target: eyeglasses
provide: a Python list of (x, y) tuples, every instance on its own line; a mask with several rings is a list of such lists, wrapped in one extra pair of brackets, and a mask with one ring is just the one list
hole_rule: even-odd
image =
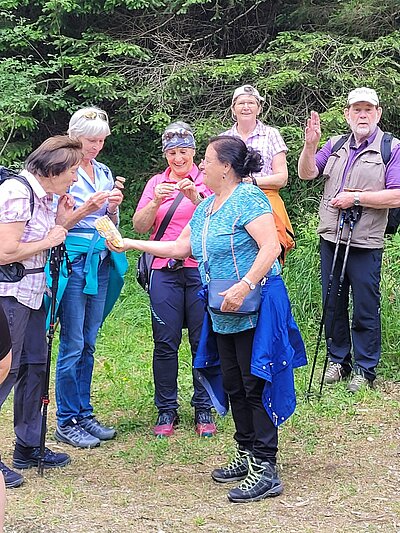
[(193, 135), (190, 131), (186, 130), (172, 130), (165, 132), (162, 136), (162, 141), (168, 141), (175, 137), (185, 138), (189, 137), (193, 137)]
[(90, 120), (94, 120), (98, 117), (100, 119), (107, 122), (108, 124), (108, 117), (106, 113), (101, 111), (96, 111), (92, 110), (94, 111), (87, 111), (81, 115), (83, 117)]

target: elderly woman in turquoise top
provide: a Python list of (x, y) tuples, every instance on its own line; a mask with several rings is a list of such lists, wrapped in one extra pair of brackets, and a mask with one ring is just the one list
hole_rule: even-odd
[(103, 320), (110, 277), (114, 266), (111, 262), (110, 254), (96, 230), (94, 224), (97, 218), (106, 214), (112, 219), (114, 223), (118, 223), (118, 209), (123, 197), (121, 190), (115, 186), (113, 177), (109, 168), (96, 160), (110, 131), (108, 117), (105, 111), (94, 107), (77, 110), (71, 117), (68, 132), (70, 138), (79, 140), (82, 144), (83, 158), (78, 170), (78, 179), (69, 190), (75, 201), (75, 209), (64, 225), (70, 229), (66, 241), (66, 247), (72, 263), (72, 275), (67, 279), (60, 280), (63, 290), (59, 308), (59, 314), (61, 326), (59, 351), (56, 370), (57, 429), (55, 435), (57, 440), (82, 448), (98, 446), (102, 440), (112, 439), (116, 433), (115, 428), (104, 426), (94, 416), (90, 399), (96, 337)]
[[(215, 469), (212, 473), (213, 480), (223, 483), (244, 480), (227, 494), (231, 501), (253, 501), (280, 494), (283, 489), (276, 468), (276, 459), (278, 440), (277, 428), (262, 402), (266, 380), (253, 371), (252, 351), (259, 314), (240, 316), (232, 314), (241, 307), (245, 298), (252, 290), (256, 290), (256, 284), (266, 278), (263, 294), (269, 291), (275, 280), (282, 284), (278, 257), (280, 249), (270, 203), (264, 194), (257, 188), (242, 182), (244, 178), (261, 169), (261, 155), (238, 138), (227, 136), (212, 138), (205, 153), (204, 184), (215, 192), (198, 206), (190, 222), (176, 241), (153, 242), (125, 239), (123, 250), (136, 249), (149, 252), (161, 257), (186, 257), (192, 254), (199, 263), (199, 269), (203, 282), (207, 282), (203, 244), (205, 240), (210, 277), (237, 280), (229, 289), (222, 293), (223, 299), (219, 313), (214, 313), (209, 309), (219, 354), (224, 388), (229, 397), (236, 429), (235, 436), (237, 451), (235, 457), (227, 466)], [(268, 327), (275, 339), (288, 338), (286, 327), (291, 327), (298, 332), (291, 315), (286, 291), (280, 291), (280, 297), (285, 300), (280, 317), (278, 308), (268, 319), (270, 323)], [(205, 235), (206, 220), (208, 218), (208, 229)], [(110, 249), (116, 250), (111, 244), (107, 243)]]

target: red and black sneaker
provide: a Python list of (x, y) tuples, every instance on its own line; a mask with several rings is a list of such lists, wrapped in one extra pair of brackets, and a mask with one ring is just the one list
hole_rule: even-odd
[(178, 418), (177, 414), (175, 410), (169, 410), (167, 411), (161, 411), (158, 416), (155, 426), (153, 428), (153, 432), (155, 436), (160, 437), (168, 437), (174, 434), (174, 429), (178, 422)]
[(211, 413), (211, 409), (196, 409), (195, 414), (196, 433), (201, 437), (212, 437), (217, 432), (216, 426)]

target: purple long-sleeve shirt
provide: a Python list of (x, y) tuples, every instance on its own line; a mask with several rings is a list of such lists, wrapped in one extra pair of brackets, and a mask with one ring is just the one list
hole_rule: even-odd
[[(385, 181), (385, 189), (400, 189), (400, 143), (393, 148), (390, 159), (386, 166)], [(357, 148), (355, 145), (355, 140), (353, 135), (351, 136), (350, 143), (350, 153), (342, 178), (340, 191), (342, 189), (348, 172), (357, 155), (370, 144), (374, 141), (378, 131), (377, 127), (372, 135), (367, 139)], [(332, 144), (330, 139), (317, 153), (315, 157), (315, 162), (320, 174), (322, 174), (329, 157), (332, 153)]]

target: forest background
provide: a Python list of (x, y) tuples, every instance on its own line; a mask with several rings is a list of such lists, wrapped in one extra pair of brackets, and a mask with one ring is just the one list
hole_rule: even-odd
[(301, 146), (304, 123), (312, 108), (321, 113), (323, 139), (346, 130), (342, 112), (348, 90), (363, 85), (375, 87), (384, 107), (382, 128), (399, 135), (400, 39), (400, 4), (398, 0), (250, 0), (0, 0), (0, 163), (18, 167), (29, 152), (48, 136), (65, 132), (70, 114), (82, 105), (93, 104), (106, 109), (110, 116), (113, 135), (108, 140), (101, 157), (116, 173), (128, 177), (128, 192), (124, 210), (127, 222), (147, 178), (164, 167), (160, 146), (160, 134), (167, 123), (177, 119), (185, 120), (195, 128), (199, 160), (210, 136), (226, 129), (231, 123), (229, 107), (233, 89), (245, 83), (254, 84), (266, 99), (262, 119), (279, 128), (289, 148), (290, 182), (283, 194), (292, 218), (299, 221), (316, 208), (319, 186), (301, 183), (297, 178), (296, 165)]

